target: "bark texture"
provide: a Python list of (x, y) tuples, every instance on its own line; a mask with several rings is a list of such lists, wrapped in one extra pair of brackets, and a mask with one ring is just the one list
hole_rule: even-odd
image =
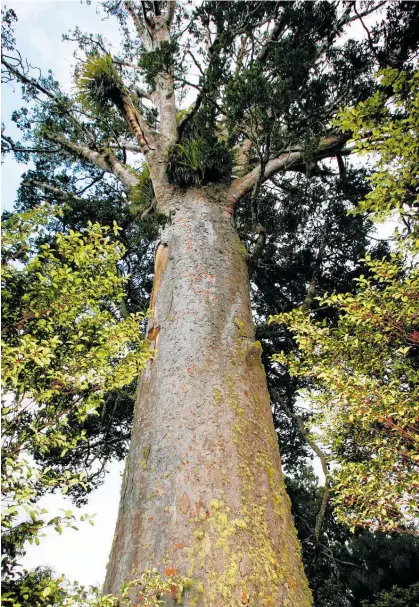
[(118, 521), (105, 584), (105, 592), (118, 594), (123, 581), (154, 567), (173, 570), (192, 579), (193, 587), (184, 595), (182, 604), (187, 606), (218, 607), (248, 605), (254, 607), (307, 607), (311, 605), (311, 597), (302, 567), (299, 547), (282, 476), (276, 435), (274, 430), (264, 371), (260, 358), (261, 346), (255, 341), (251, 315), (245, 250), (236, 233), (230, 207), (221, 203), (223, 191), (207, 188), (180, 193), (174, 192), (165, 210), (170, 218), (156, 250), (155, 278), (149, 334), (156, 352), (141, 377), (136, 405), (132, 442), (124, 476)]

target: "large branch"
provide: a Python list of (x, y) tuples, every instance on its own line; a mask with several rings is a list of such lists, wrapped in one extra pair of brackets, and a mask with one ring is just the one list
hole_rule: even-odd
[(80, 157), (97, 167), (108, 173), (112, 173), (122, 182), (125, 187), (130, 188), (138, 184), (138, 180), (134, 173), (126, 167), (109, 151), (103, 151), (99, 152), (81, 144), (78, 144), (68, 139), (63, 135), (55, 133), (46, 132), (45, 137), (50, 140), (60, 144), (62, 148), (66, 153)]
[[(297, 147), (292, 150), (286, 152), (275, 158), (269, 160), (264, 167), (262, 181), (264, 182), (277, 173), (289, 170), (300, 170), (305, 166), (304, 159), (304, 149)], [(228, 203), (234, 205), (244, 196), (251, 191), (255, 183), (261, 176), (261, 166), (259, 163), (255, 168), (242, 177), (233, 181), (228, 193)], [(346, 141), (347, 137), (333, 135), (323, 139), (319, 142), (318, 147), (313, 159), (313, 163), (328, 157), (335, 156), (337, 152), (343, 153), (341, 149)]]
[[(154, 17), (148, 16), (146, 6), (142, 2), (143, 14), (141, 19), (131, 0), (125, 0), (125, 6), (132, 19), (144, 48), (149, 52), (157, 49), (162, 42), (171, 42), (170, 26), (174, 16), (176, 1), (168, 2), (167, 12), (163, 15), (156, 11)], [(160, 133), (163, 138), (161, 153), (167, 152), (168, 148), (176, 141), (177, 136), (176, 113), (173, 74), (163, 71), (155, 77), (155, 89), (151, 96), (152, 101), (159, 111), (160, 127)], [(150, 150), (149, 143), (153, 138), (145, 123), (135, 108), (129, 108), (127, 104), (129, 119), (129, 124), (145, 154)], [(139, 124), (139, 129), (135, 126), (135, 122)], [(140, 132), (142, 130), (142, 138)], [(141, 139), (145, 140), (146, 144)]]
[[(275, 43), (285, 30), (287, 25), (288, 20), (287, 18), (288, 16), (283, 13), (280, 19), (275, 24), (271, 32), (268, 36), (259, 53), (257, 57), (258, 62), (263, 64), (266, 60), (272, 47), (272, 43)], [(289, 2), (290, 5), (294, 4), (294, 2)]]
[(176, 6), (176, 0), (169, 0), (167, 1), (167, 5), (166, 22), (169, 29), (170, 29), (171, 25), (172, 25), (175, 14)]
[(124, 4), (133, 22), (139, 36), (140, 40), (146, 49), (148, 51), (152, 50), (153, 46), (152, 41), (147, 30), (139, 16), (132, 1), (130, 0), (125, 0)]

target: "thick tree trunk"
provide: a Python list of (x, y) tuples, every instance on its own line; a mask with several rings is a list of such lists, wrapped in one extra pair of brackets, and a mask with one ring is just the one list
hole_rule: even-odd
[(150, 335), (155, 341), (155, 355), (141, 376), (130, 451), (125, 470), (118, 521), (105, 584), (105, 592), (117, 594), (123, 581), (155, 567), (177, 572), (193, 579), (193, 588), (185, 594), (182, 605), (211, 607), (238, 606), (307, 607), (312, 603), (301, 562), (300, 551), (281, 472), (280, 460), (259, 344), (254, 340), (245, 253), (235, 229), (230, 208), (222, 205), (222, 191), (206, 189), (174, 194), (168, 210), (170, 218), (157, 249)]

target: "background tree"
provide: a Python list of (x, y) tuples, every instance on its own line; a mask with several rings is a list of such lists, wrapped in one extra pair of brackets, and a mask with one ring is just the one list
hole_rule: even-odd
[[(86, 431), (73, 432), (70, 441), (67, 429), (74, 419), (81, 423), (96, 415), (106, 393), (130, 383), (144, 365), (150, 355), (147, 344), (139, 330), (143, 317), (139, 312), (121, 319), (115, 307), (123, 295), (123, 280), (116, 267), (123, 249), (109, 242), (106, 228), (91, 224), (84, 234), (72, 231), (67, 235), (58, 234), (51, 244), (36, 245), (36, 239), (42, 238), (42, 229), (54, 211), (49, 205), (27, 212), (9, 217), (3, 225), (2, 310), (3, 399), (2, 404), (2, 489), (4, 510), (2, 514), (2, 590), (4, 604), (40, 604), (49, 597), (64, 598), (65, 592), (47, 570), (38, 570), (30, 574), (21, 570), (18, 559), (24, 554), (27, 542), (39, 544), (43, 529), (50, 527), (62, 534), (62, 526), (73, 526), (76, 518), (71, 510), (52, 518), (39, 504), (39, 498), (47, 492), (59, 491), (63, 494), (76, 485), (84, 490), (86, 474), (82, 467), (66, 467), (60, 460), (83, 447)], [(52, 451), (61, 466), (40, 467), (33, 458), (37, 453), (49, 457)]]
[[(295, 335), (299, 348), (298, 357), (293, 354), (288, 358), (291, 374), (301, 374), (315, 380), (311, 400), (322, 440), (328, 447), (332, 460), (340, 464), (334, 475), (334, 491), (338, 517), (354, 526), (363, 525), (389, 530), (399, 527), (415, 530), (418, 497), (418, 427), (417, 324), (418, 320), (417, 215), (418, 202), (416, 169), (419, 161), (417, 139), (418, 115), (418, 72), (411, 74), (387, 68), (381, 76), (382, 89), (358, 107), (347, 110), (341, 116), (341, 125), (354, 131), (358, 150), (378, 153), (379, 157), (372, 178), (373, 189), (360, 204), (359, 209), (368, 210), (375, 218), (396, 217), (405, 231), (396, 230), (396, 249), (388, 259), (366, 260), (371, 276), (357, 279), (359, 291), (356, 295), (341, 293), (323, 297), (319, 304), (336, 306), (340, 313), (337, 326), (331, 327), (325, 322), (313, 321), (303, 308), (276, 318), (287, 323)], [(394, 93), (389, 104), (388, 88)], [(276, 360), (288, 361), (283, 355)]]

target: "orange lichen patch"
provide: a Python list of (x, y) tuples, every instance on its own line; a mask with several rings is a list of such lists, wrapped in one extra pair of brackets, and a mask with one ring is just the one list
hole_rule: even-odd
[(172, 576), (176, 575), (176, 568), (172, 566), (170, 566), (165, 568), (165, 575), (168, 576)]
[(184, 547), (185, 546), (181, 543), (179, 543), (174, 546), (178, 549), (183, 549)]
[(188, 495), (185, 493), (184, 493), (181, 499), (181, 510), (183, 514), (187, 514), (187, 513), (189, 509), (190, 501)]
[(171, 596), (173, 600), (177, 602), (177, 600), (179, 597), (179, 593), (177, 585), (173, 584), (171, 586)]
[(147, 338), (151, 341), (156, 341), (157, 339), (157, 337), (160, 331), (160, 326), (156, 326), (155, 328), (154, 326), (148, 331), (147, 336)]

